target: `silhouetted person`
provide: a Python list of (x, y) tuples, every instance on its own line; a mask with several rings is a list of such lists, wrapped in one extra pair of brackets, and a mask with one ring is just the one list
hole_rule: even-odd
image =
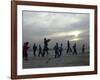
[(33, 55), (36, 56), (36, 53), (37, 47), (35, 43), (33, 46)]
[(38, 56), (42, 56), (42, 48), (40, 44), (39, 46), (39, 52)]
[(72, 48), (71, 50), (69, 39), (67, 42), (67, 49), (66, 53), (71, 52), (72, 52)]
[(82, 53), (85, 53), (85, 44), (83, 44), (82, 47)]
[(59, 57), (59, 50), (58, 43), (56, 43), (55, 47), (54, 45), (55, 54), (55, 58)]
[(28, 53), (27, 52), (29, 47), (28, 46), (29, 42), (25, 42), (23, 46), (23, 59), (28, 60)]
[(59, 48), (59, 58), (62, 54), (63, 47), (62, 49), (62, 47), (63, 45), (62, 42)]
[(76, 42), (73, 46), (73, 54), (77, 54), (76, 46)]
[(48, 39), (44, 38), (44, 44), (43, 55), (41, 56), (44, 56), (46, 51), (47, 55), (50, 54), (48, 52), (49, 48), (48, 47), (48, 42), (52, 39)]

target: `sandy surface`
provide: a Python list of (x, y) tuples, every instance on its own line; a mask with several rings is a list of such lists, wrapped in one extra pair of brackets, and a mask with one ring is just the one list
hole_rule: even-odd
[(89, 65), (89, 53), (83, 53), (85, 54), (81, 53), (76, 54), (78, 55), (74, 55), (71, 53), (66, 54), (63, 50), (62, 56), (58, 58), (54, 58), (55, 53), (53, 51), (49, 51), (50, 53), (48, 56), (44, 57), (33, 56), (33, 53), (31, 51), (27, 53), (29, 54), (28, 58), (28, 61), (23, 60), (23, 68), (39, 68), (54, 67), (63, 67), (67, 66), (65, 67), (70, 66), (85, 66)]

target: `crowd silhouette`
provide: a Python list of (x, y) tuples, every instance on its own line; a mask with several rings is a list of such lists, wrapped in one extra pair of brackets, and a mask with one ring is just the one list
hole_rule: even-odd
[[(44, 45), (43, 49), (39, 43), (38, 47), (34, 42), (33, 47), (33, 56), (44, 57), (49, 55), (49, 49), (48, 45), (51, 40), (51, 39), (44, 38)], [(61, 57), (63, 50), (63, 45), (64, 44), (60, 43), (60, 47), (57, 41), (56, 44), (55, 44), (53, 49), (55, 53), (55, 56), (53, 57), (57, 58)], [(71, 48), (70, 42), (68, 39), (67, 43), (66, 54), (71, 53), (74, 55), (75, 53), (77, 55), (78, 54), (77, 49), (77, 45), (75, 42)], [(23, 46), (23, 58), (24, 60), (28, 60), (28, 49), (30, 48), (28, 44), (29, 44), (29, 42), (25, 42)], [(83, 44), (81, 49), (83, 50), (81, 50), (83, 54), (84, 52), (85, 54), (85, 44)], [(38, 50), (38, 56), (36, 53)]]

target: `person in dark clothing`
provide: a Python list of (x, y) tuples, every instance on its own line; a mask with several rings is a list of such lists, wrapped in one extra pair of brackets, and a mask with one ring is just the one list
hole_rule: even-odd
[(63, 47), (62, 49), (63, 44), (61, 42), (61, 46), (59, 48), (59, 58), (62, 54)]
[(28, 53), (27, 52), (29, 47), (28, 46), (29, 42), (25, 42), (23, 46), (23, 59), (28, 60)]
[(33, 55), (36, 56), (36, 53), (37, 47), (35, 43), (33, 46)]
[(55, 58), (59, 57), (59, 50), (58, 43), (56, 43), (55, 47), (54, 45), (55, 54)]
[(83, 44), (82, 47), (82, 53), (85, 53), (85, 44)]
[(39, 47), (39, 52), (38, 56), (41, 56), (42, 54), (42, 48), (40, 44)]
[(72, 52), (72, 48), (71, 50), (69, 39), (67, 42), (67, 49), (66, 53), (71, 52)]
[(49, 54), (48, 51), (49, 50), (48, 45), (49, 41), (51, 41), (51, 39), (48, 39), (44, 38), (44, 47), (42, 56), (43, 56), (44, 58), (45, 54), (46, 51), (47, 55)]
[(76, 42), (73, 46), (73, 54), (77, 54), (76, 46)]

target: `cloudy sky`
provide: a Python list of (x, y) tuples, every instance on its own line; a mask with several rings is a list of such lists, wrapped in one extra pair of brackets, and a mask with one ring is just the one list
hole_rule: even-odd
[(67, 40), (70, 40), (72, 44), (76, 42), (80, 47), (83, 43), (87, 45), (88, 47), (89, 45), (89, 14), (81, 13), (70, 13), (64, 12), (66, 13), (54, 12), (44, 12), (28, 11), (23, 11), (22, 21), (23, 27), (23, 34), (22, 32), (23, 36), (23, 43), (27, 41), (30, 42), (31, 45), (33, 45), (33, 43), (40, 44), (43, 46), (43, 40), (46, 36), (46, 38), (50, 38), (51, 40), (51, 42), (49, 44), (50, 47), (54, 46), (54, 45), (57, 41), (60, 45), (60, 43), (66, 44)]

